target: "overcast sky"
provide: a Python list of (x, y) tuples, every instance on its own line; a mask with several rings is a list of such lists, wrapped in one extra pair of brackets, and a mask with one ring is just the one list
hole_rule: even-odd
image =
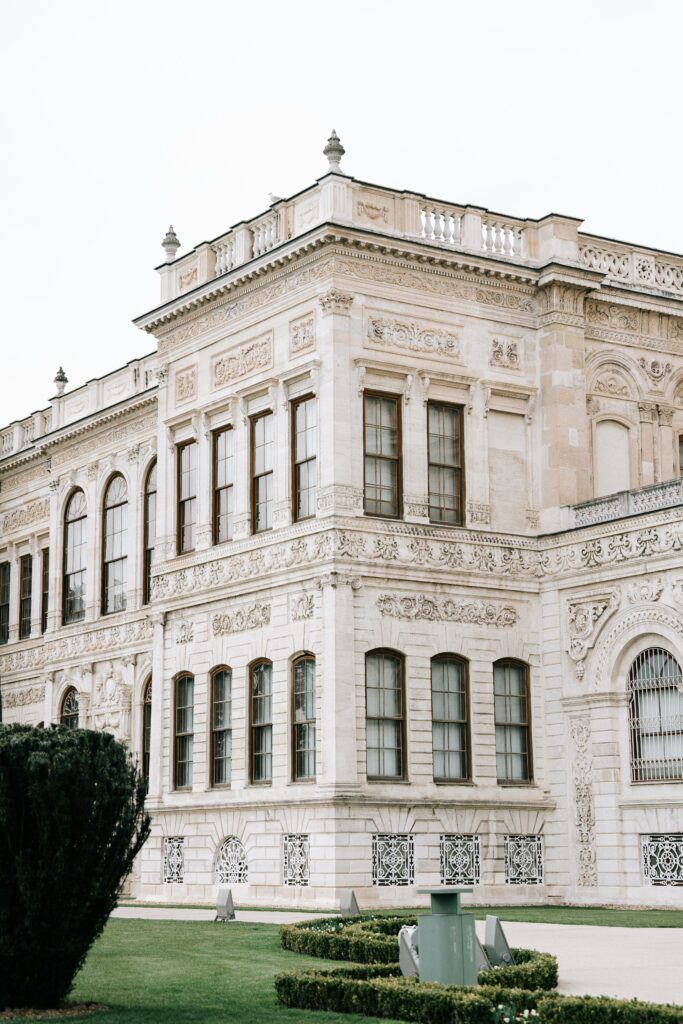
[(556, 211), (584, 218), (587, 231), (665, 249), (683, 252), (681, 96), (683, 5), (676, 0), (563, 0), (480, 0), (473, 2), (354, 0), (332, 4), (305, 1), (151, 0), (5, 0), (0, 12), (0, 295), (3, 304), (0, 371), (0, 424), (45, 406), (58, 365), (63, 364), (72, 388), (151, 350), (150, 340), (130, 324), (132, 318), (157, 305), (161, 238), (172, 221), (184, 250), (265, 209), (269, 191), (285, 197), (312, 183), (327, 167), (321, 151), (333, 126), (347, 149), (343, 170), (361, 179), (525, 217)]

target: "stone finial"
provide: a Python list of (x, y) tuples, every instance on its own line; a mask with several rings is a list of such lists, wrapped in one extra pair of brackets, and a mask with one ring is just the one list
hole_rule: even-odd
[(181, 244), (171, 224), (169, 228), (161, 244), (166, 254), (166, 262), (169, 263), (173, 261)]
[(60, 366), (54, 379), (54, 382), (57, 388), (57, 396), (63, 395), (68, 379), (62, 366)]
[(340, 162), (345, 153), (345, 150), (340, 141), (334, 128), (323, 151), (328, 160), (329, 166), (328, 173), (342, 173), (340, 166)]

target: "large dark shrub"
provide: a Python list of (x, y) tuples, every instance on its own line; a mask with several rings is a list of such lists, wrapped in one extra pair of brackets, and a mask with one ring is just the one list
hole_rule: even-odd
[(107, 733), (62, 728), (40, 729), (14, 725), (0, 727), (0, 1009), (27, 1005), (52, 1007), (65, 997), (94, 939), (102, 930), (116, 902), (120, 888), (149, 832), (149, 819), (144, 809), (144, 783), (123, 746)]

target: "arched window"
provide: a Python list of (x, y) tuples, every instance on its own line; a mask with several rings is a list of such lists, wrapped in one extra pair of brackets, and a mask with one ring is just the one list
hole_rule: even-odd
[(497, 777), (498, 783), (525, 783), (532, 781), (532, 767), (530, 721), (530, 701), (528, 665), (509, 659), (504, 659), (494, 663), (494, 705)]
[(374, 651), (366, 654), (366, 701), (367, 775), (369, 779), (401, 779), (405, 777), (405, 736), (403, 658), (392, 651)]
[(292, 667), (293, 707), (293, 778), (298, 781), (316, 778), (316, 717), (315, 694), (315, 658), (310, 655), (303, 655), (295, 660)]
[(232, 671), (228, 668), (221, 668), (213, 671), (211, 677), (211, 782), (212, 786), (229, 785), (231, 781), (232, 736)]
[(251, 752), (251, 783), (268, 783), (272, 781), (272, 663), (268, 661), (261, 661), (251, 665), (250, 676)]
[(66, 691), (62, 701), (60, 716), (60, 724), (70, 729), (77, 729), (79, 726), (79, 699), (77, 691), (73, 686)]
[(145, 484), (144, 505), (143, 549), (144, 549), (143, 603), (148, 604), (151, 599), (151, 574), (153, 554), (155, 546), (156, 528), (157, 471), (157, 463), (155, 459), (148, 471)]
[(660, 648), (649, 648), (637, 656), (631, 667), (628, 678), (632, 781), (637, 782), (683, 780), (683, 675), (680, 665), (670, 653)]
[(248, 882), (248, 869), (245, 851), (242, 843), (237, 837), (231, 836), (221, 844), (216, 863), (216, 881), (220, 884), (232, 884)]
[(193, 775), (194, 704), (194, 677), (189, 674), (182, 674), (175, 678), (174, 696), (174, 785), (176, 789), (188, 789), (192, 787)]
[(432, 658), (431, 666), (432, 720), (433, 767), (435, 782), (467, 781), (470, 777), (467, 662), (454, 655), (445, 654)]
[(116, 475), (111, 480), (105, 492), (104, 505), (103, 554), (102, 579), (102, 609), (104, 614), (126, 610), (127, 556), (127, 516), (128, 496), (126, 483), (122, 475)]
[(142, 713), (142, 742), (141, 746), (142, 754), (142, 775), (148, 788), (149, 781), (151, 738), (152, 698), (152, 679), (150, 678), (146, 684), (143, 692)]
[(87, 515), (85, 495), (82, 490), (75, 490), (69, 500), (65, 510), (63, 572), (63, 620), (65, 624), (82, 620), (85, 616), (86, 545), (86, 531)]

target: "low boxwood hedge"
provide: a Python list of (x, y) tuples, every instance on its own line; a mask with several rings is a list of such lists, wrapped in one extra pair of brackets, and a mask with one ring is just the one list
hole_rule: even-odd
[(392, 965), (366, 965), (325, 970), (313, 970), (285, 973), (274, 978), (279, 1003), (292, 1008), (357, 1013), (378, 1017), (386, 1017), (422, 1024), (492, 1024), (501, 1014), (500, 1008), (520, 1015), (536, 1010), (539, 1024), (683, 1024), (683, 1007), (595, 997), (569, 997), (542, 990), (531, 991), (520, 988), (486, 985), (455, 987), (423, 982), (399, 976), (397, 968)]
[[(281, 944), (285, 949), (323, 959), (346, 960), (356, 963), (398, 964), (398, 931), (403, 925), (416, 923), (416, 917), (366, 917), (357, 917), (313, 919), (299, 924), (284, 926), (280, 929)], [(556, 987), (558, 978), (556, 957), (531, 950), (513, 949), (515, 964), (482, 971), (479, 976), (480, 983), (516, 988), (552, 990)]]

